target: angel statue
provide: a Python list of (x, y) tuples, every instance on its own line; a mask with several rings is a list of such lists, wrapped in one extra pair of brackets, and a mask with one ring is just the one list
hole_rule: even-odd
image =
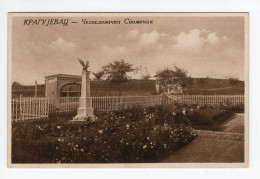
[(79, 58), (77, 58), (79, 62), (82, 66), (84, 71), (88, 71), (87, 70), (89, 66), (89, 61), (87, 60), (85, 64), (84, 61)]

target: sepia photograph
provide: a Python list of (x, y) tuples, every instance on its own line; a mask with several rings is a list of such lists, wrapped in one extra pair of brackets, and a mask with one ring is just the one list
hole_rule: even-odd
[(248, 109), (248, 85), (249, 79), (248, 38), (249, 18), (248, 13), (8, 13), (8, 167), (12, 168), (79, 167), (157, 168), (192, 167), (248, 167)]

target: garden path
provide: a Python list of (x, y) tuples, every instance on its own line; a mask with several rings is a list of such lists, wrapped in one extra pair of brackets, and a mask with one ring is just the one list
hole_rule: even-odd
[(185, 146), (174, 154), (162, 160), (161, 162), (166, 163), (210, 163), (215, 162), (213, 163), (221, 162), (225, 163), (226, 162), (244, 162), (244, 133), (243, 135), (244, 127), (244, 114), (236, 114), (222, 124), (223, 128), (223, 132), (197, 130), (198, 137), (190, 143)]
[(224, 131), (238, 133), (244, 133), (244, 114), (242, 113), (236, 113), (235, 115), (230, 117), (227, 121), (222, 124), (223, 130)]

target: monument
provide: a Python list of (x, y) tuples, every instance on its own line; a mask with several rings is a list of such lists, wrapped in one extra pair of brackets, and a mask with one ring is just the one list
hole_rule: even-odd
[(89, 61), (87, 60), (85, 64), (81, 59), (78, 58), (78, 60), (82, 66), (83, 67), (82, 72), (82, 77), (81, 92), (81, 96), (79, 99), (79, 106), (77, 110), (77, 114), (73, 119), (72, 121), (85, 121), (89, 117), (93, 118), (94, 117), (92, 104), (92, 100), (90, 96), (90, 71), (87, 70), (89, 66)]

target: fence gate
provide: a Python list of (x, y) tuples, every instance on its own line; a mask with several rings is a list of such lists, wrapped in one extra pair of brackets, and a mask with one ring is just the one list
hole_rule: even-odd
[(11, 119), (16, 122), (18, 121), (31, 120), (43, 118), (47, 118), (48, 116), (49, 111), (48, 108), (49, 104), (47, 98), (45, 97), (28, 97), (24, 98), (20, 96), (20, 98), (13, 98), (11, 102)]

